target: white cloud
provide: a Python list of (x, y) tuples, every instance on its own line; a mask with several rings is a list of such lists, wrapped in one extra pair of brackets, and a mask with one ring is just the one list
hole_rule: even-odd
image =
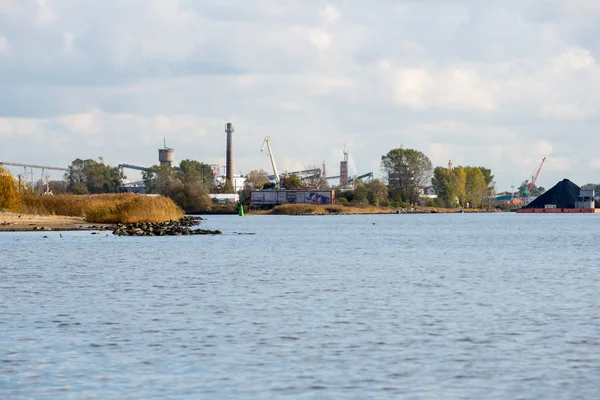
[(36, 0), (37, 8), (37, 19), (38, 23), (43, 25), (48, 24), (55, 22), (57, 18), (49, 4), (47, 0)]
[(573, 162), (571, 158), (567, 157), (548, 157), (544, 164), (543, 168), (545, 172), (551, 172), (562, 173), (566, 175), (570, 173), (573, 166)]
[(25, 136), (40, 132), (44, 120), (40, 119), (14, 118), (0, 118), (0, 135), (6, 136), (17, 135), (21, 135)]
[(341, 15), (337, 8), (331, 5), (327, 5), (324, 9), (321, 10), (319, 14), (321, 18), (326, 25), (334, 25), (341, 17)]
[(310, 41), (318, 50), (323, 51), (330, 47), (331, 39), (328, 33), (322, 29), (313, 29), (309, 31), (309, 37)]
[(65, 52), (69, 53), (73, 53), (74, 49), (74, 42), (76, 38), (75, 34), (71, 32), (65, 32), (63, 35), (63, 48)]
[(559, 73), (571, 69), (577, 70), (592, 66), (596, 63), (594, 58), (589, 50), (582, 48), (572, 48), (557, 56), (553, 61), (552, 72), (555, 73)]
[(1, 35), (0, 36), (0, 56), (2, 55), (6, 55), (10, 53), (10, 47), (7, 38)]
[(431, 108), (468, 109), (489, 111), (497, 108), (492, 90), (482, 77), (474, 70), (466, 68), (454, 68), (431, 71), (421, 68), (402, 68), (392, 69), (392, 80), (395, 92), (395, 100), (398, 105), (420, 110)]
[(93, 135), (102, 132), (103, 127), (102, 124), (102, 116), (99, 110), (92, 110), (91, 112), (61, 116), (56, 119), (57, 123), (65, 127), (73, 133), (85, 135)]
[(593, 115), (599, 111), (597, 109), (589, 107), (584, 107), (573, 104), (557, 104), (555, 105), (548, 105), (543, 107), (540, 113), (541, 116), (558, 120), (571, 121), (584, 121), (589, 116)]
[(4, 118), (0, 118), (0, 136), (7, 136), (11, 135), (13, 130), (12, 125), (12, 124), (9, 120), (9, 119)]

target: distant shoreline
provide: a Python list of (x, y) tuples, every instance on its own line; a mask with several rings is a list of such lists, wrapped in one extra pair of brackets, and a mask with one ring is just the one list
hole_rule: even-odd
[(247, 210), (245, 214), (250, 216), (255, 215), (361, 215), (384, 214), (438, 214), (461, 213), (494, 213), (501, 212), (498, 210), (464, 209), (457, 208), (453, 209), (426, 207), (399, 208), (363, 207), (359, 207), (339, 205), (321, 205), (299, 204), (287, 204), (278, 206), (268, 210)]
[[(0, 212), (0, 232), (56, 231), (82, 231), (109, 230), (113, 228), (113, 224), (90, 223), (82, 217), (62, 216), (58, 215), (46, 216), (20, 213)], [(267, 210), (250, 210), (246, 212), (246, 216), (270, 215), (281, 215), (300, 216), (305, 215), (342, 215), (413, 214), (442, 214), (465, 213), (496, 213), (501, 211), (493, 211), (473, 209), (439, 209), (428, 207), (419, 207), (412, 209), (401, 209), (397, 210), (386, 208), (364, 208), (341, 206), (313, 206), (309, 208), (303, 207), (292, 207), (288, 206), (286, 211), (280, 212), (274, 212), (275, 209)], [(208, 212), (206, 213), (194, 213), (188, 215), (236, 215), (238, 213)]]

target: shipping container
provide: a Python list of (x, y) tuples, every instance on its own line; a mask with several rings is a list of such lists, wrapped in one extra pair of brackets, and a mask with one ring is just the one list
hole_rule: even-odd
[(334, 190), (265, 190), (263, 191), (251, 191), (251, 204), (259, 206), (266, 205), (295, 204), (333, 204), (334, 200)]

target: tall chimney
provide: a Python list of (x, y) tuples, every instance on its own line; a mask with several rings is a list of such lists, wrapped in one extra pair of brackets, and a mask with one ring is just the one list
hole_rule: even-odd
[(232, 123), (227, 122), (225, 129), (225, 131), (227, 134), (226, 162), (226, 179), (233, 184), (234, 180), (234, 170), (232, 150), (232, 134), (235, 130)]

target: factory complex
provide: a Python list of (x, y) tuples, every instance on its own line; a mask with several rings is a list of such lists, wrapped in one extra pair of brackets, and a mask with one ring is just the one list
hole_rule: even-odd
[[(255, 206), (266, 207), (282, 204), (335, 204), (335, 192), (324, 185), (328, 189), (313, 189), (308, 182), (317, 180), (331, 182), (335, 187), (343, 190), (352, 189), (357, 179), (368, 181), (373, 179), (373, 172), (360, 175), (348, 176), (348, 150), (342, 149), (343, 158), (339, 165), (339, 175), (328, 176), (325, 161), (320, 168), (314, 168), (298, 171), (279, 173), (271, 144), (271, 136), (265, 136), (261, 150), (270, 158), (273, 173), (266, 176), (271, 187), (267, 189), (257, 188), (250, 188), (250, 203)], [(567, 179), (557, 183), (554, 187), (541, 194), (533, 192), (538, 177), (546, 159), (545, 156), (531, 178), (522, 183), (518, 192), (506, 192), (490, 198), (495, 203), (519, 207), (517, 213), (593, 213), (600, 212), (595, 204), (600, 204), (593, 189), (587, 187), (581, 188)], [(233, 144), (234, 125), (228, 121), (223, 128), (226, 134), (225, 165), (206, 165), (210, 170), (210, 178), (216, 192), (209, 195), (214, 202), (240, 202), (240, 192), (245, 189), (246, 177), (242, 175), (235, 175)], [(0, 165), (23, 167), (25, 172), (17, 178), (25, 185), (31, 177), (31, 187), (33, 187), (33, 169), (41, 169), (42, 182), (45, 178), (46, 194), (52, 194), (48, 187), (48, 170), (69, 171), (64, 167), (7, 162), (0, 161)], [(179, 170), (175, 163), (175, 149), (168, 147), (165, 140), (162, 148), (158, 148), (158, 166)], [(146, 194), (146, 182), (142, 180), (133, 182), (123, 179), (120, 187), (122, 191), (142, 194)], [(296, 190), (286, 190), (282, 188), (284, 180), (292, 174), (307, 184)], [(143, 171), (153, 170), (154, 166), (141, 166), (123, 163), (118, 165), (120, 176), (125, 176), (124, 169)], [(421, 187), (421, 198), (433, 201), (437, 196), (432, 186)], [(453, 171), (452, 161), (448, 162), (448, 170)]]
[[(342, 149), (343, 159), (340, 163), (340, 174), (336, 176), (326, 176), (326, 164), (323, 162), (322, 168), (316, 168), (279, 174), (271, 145), (271, 139), (268, 135), (263, 142), (261, 153), (266, 150), (271, 162), (273, 173), (267, 176), (268, 181), (274, 185), (274, 190), (252, 190), (251, 195), (251, 204), (261, 206), (275, 205), (287, 203), (296, 204), (334, 204), (334, 190), (282, 190), (281, 186), (284, 178), (289, 175), (295, 175), (303, 181), (315, 178), (338, 182), (340, 188), (351, 188), (357, 179), (369, 180), (373, 178), (372, 172), (358, 176), (350, 177), (348, 173), (348, 150)], [(231, 182), (232, 188), (235, 194), (210, 194), (211, 199), (216, 202), (239, 202), (239, 192), (245, 188), (246, 176), (234, 174), (233, 135), (235, 128), (229, 121), (225, 124), (226, 142), (226, 166), (210, 165), (210, 173), (215, 187), (222, 188), (227, 182)], [(159, 165), (178, 169), (175, 165), (175, 150), (167, 146), (165, 141), (163, 148), (158, 149), (158, 155)], [(125, 180), (122, 186), (125, 191), (146, 194), (146, 187), (144, 181), (130, 182)], [(144, 167), (128, 164), (118, 164), (121, 173), (126, 169), (142, 171), (147, 170), (152, 167)]]

